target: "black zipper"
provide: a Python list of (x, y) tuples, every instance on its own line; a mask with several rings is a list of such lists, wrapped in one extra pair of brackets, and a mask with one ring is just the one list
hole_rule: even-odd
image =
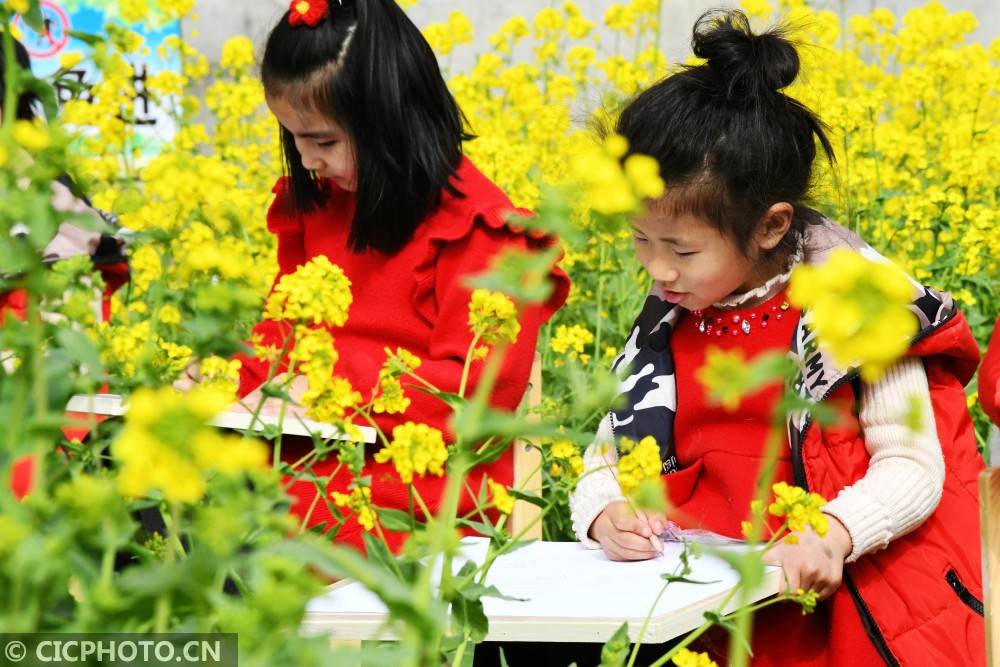
[(967, 605), (970, 609), (980, 616), (984, 616), (984, 605), (982, 601), (974, 596), (970, 590), (962, 583), (954, 569), (949, 569), (946, 574), (945, 578), (950, 587), (954, 590), (963, 603)]
[(854, 584), (850, 576), (845, 571), (844, 576), (844, 582), (847, 586), (855, 604), (863, 625), (864, 629), (880, 656), (889, 667), (899, 667), (900, 663), (893, 654), (866, 604)]

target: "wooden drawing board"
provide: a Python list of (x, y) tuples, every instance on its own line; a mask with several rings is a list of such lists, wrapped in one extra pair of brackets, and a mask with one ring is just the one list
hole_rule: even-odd
[[(77, 395), (72, 397), (67, 405), (66, 411), (82, 415), (123, 416), (127, 411), (127, 406), (119, 395), (111, 394), (97, 394), (95, 395)], [(242, 431), (261, 431), (265, 425), (276, 426), (279, 422), (279, 417), (272, 414), (259, 414), (255, 420), (252, 414), (238, 407), (220, 414), (210, 422), (213, 426)], [(312, 432), (325, 439), (347, 439), (334, 425), (318, 422), (287, 414), (281, 421), (281, 427), (284, 434), (309, 437)], [(375, 429), (367, 426), (357, 426), (366, 443), (373, 443), (377, 440)]]
[[(635, 562), (610, 562), (600, 550), (589, 550), (576, 542), (536, 542), (497, 559), (485, 583), (496, 586), (503, 595), (525, 599), (521, 602), (483, 597), (484, 608), (489, 620), (489, 641), (604, 642), (627, 620), (630, 634), (634, 640), (664, 583), (661, 574), (675, 572), (684, 546), (676, 542), (664, 542), (664, 554), (655, 560)], [(713, 583), (701, 584), (671, 583), (657, 604), (644, 637), (644, 643), (662, 643), (700, 626), (705, 612), (716, 610), (738, 581), (738, 574), (724, 561), (707, 553), (691, 561), (692, 571), (688, 578)], [(356, 582), (344, 581), (332, 586), (326, 594), (309, 602), (302, 629), (303, 634), (326, 634), (333, 640), (394, 639), (391, 626), (386, 625), (387, 611), (375, 595)], [(483, 562), (488, 544), (487, 538), (469, 537), (463, 540), (462, 557), (456, 558), (455, 571), (468, 559)], [(748, 604), (778, 593), (781, 572), (779, 567), (768, 567), (763, 585), (751, 594)], [(738, 594), (723, 612), (735, 611), (738, 603)], [(717, 547), (723, 549), (747, 549), (744, 544)]]

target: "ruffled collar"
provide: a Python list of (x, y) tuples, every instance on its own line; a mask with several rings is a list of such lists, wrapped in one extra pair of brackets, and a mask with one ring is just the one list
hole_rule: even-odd
[(760, 286), (744, 293), (731, 295), (714, 304), (713, 307), (720, 310), (730, 310), (754, 307), (766, 302), (785, 289), (795, 268), (803, 261), (804, 255), (803, 243), (800, 239), (795, 251), (789, 259), (786, 271), (773, 277)]

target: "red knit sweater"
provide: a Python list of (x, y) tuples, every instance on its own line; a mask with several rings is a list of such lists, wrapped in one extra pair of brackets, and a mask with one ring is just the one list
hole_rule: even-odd
[[(673, 505), (677, 508), (679, 523), (742, 539), (740, 521), (748, 518), (750, 503), (754, 496), (759, 465), (780, 395), (780, 382), (775, 382), (743, 398), (735, 412), (710, 403), (697, 374), (704, 364), (709, 346), (725, 350), (742, 349), (748, 361), (768, 352), (786, 353), (800, 314), (794, 309), (780, 310), (787, 297), (783, 291), (762, 305), (752, 308), (724, 312), (710, 309), (704, 313), (711, 321), (712, 331), (704, 333), (698, 330), (699, 317), (687, 312), (679, 322), (672, 338), (678, 393), (674, 432), (680, 471), (664, 476)], [(789, 447), (779, 449), (774, 481), (793, 482)], [(732, 320), (733, 316), (748, 319), (752, 316), (750, 334), (744, 334)]]
[[(331, 329), (339, 355), (334, 373), (347, 379), (367, 400), (378, 381), (378, 373), (386, 358), (384, 348), (403, 347), (422, 359), (418, 374), (445, 392), (457, 392), (472, 334), (467, 326), (470, 291), (462, 281), (489, 268), (490, 261), (504, 248), (527, 249), (548, 245), (552, 240), (534, 238), (504, 225), (505, 216), (516, 209), (498, 187), (485, 178), (468, 159), (463, 159), (454, 182), (465, 198), (443, 193), (441, 206), (421, 223), (411, 241), (392, 257), (374, 250), (351, 252), (347, 241), (354, 210), (354, 195), (331, 184), (332, 194), (323, 208), (304, 215), (292, 212), (287, 181), (281, 179), (275, 187), (276, 198), (268, 214), (268, 229), (278, 237), (278, 279), (314, 257), (324, 254), (350, 278), (353, 301), (345, 327)], [(553, 269), (551, 276), (555, 289), (547, 304), (524, 309), (519, 319), (522, 326), (517, 342), (509, 348), (491, 399), (493, 406), (511, 411), (518, 406), (526, 389), (539, 329), (566, 300), (570, 281), (560, 269)], [(391, 437), (392, 427), (408, 421), (427, 424), (447, 432), (451, 408), (436, 398), (413, 388), (405, 392), (412, 402), (405, 415), (376, 415), (377, 425)], [(367, 453), (365, 473), (372, 478), (372, 504), (407, 511), (410, 502), (407, 486), (400, 482), (391, 464), (373, 462), (374, 445)], [(512, 482), (512, 459), (509, 452), (497, 462), (475, 469), (468, 482), (477, 492), (485, 474), (506, 485)], [(251, 356), (242, 355), (240, 394), (245, 395), (266, 380), (267, 364)], [(445, 479), (430, 476), (414, 481), (432, 512), (437, 509)], [(292, 486), (293, 513), (304, 517), (316, 494), (312, 482), (300, 482)], [(277, 323), (264, 320), (253, 329), (265, 344), (280, 345), (284, 335)], [(361, 546), (361, 529), (352, 518), (339, 530), (337, 541)], [(310, 449), (312, 444), (291, 440), (283, 443), (283, 458), (291, 462)], [(330, 508), (321, 499), (311, 514), (309, 525), (333, 524)], [(345, 491), (351, 476), (343, 471), (332, 480), (327, 491)], [(337, 465), (332, 457), (312, 468), (318, 476), (329, 475)], [(397, 550), (406, 535), (387, 533), (391, 548)], [(474, 388), (483, 364), (474, 364), (469, 386)], [(469, 497), (462, 497), (461, 514), (473, 507)]]

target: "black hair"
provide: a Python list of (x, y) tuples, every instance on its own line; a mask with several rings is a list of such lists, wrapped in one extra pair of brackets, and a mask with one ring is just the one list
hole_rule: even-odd
[(817, 139), (831, 164), (836, 158), (821, 121), (808, 108), (780, 91), (794, 81), (801, 65), (797, 51), (781, 26), (755, 35), (745, 14), (737, 10), (712, 10), (702, 14), (693, 28), (693, 54), (707, 61), (700, 65), (686, 66), (639, 94), (621, 113), (616, 130), (629, 141), (630, 152), (646, 154), (657, 160), (668, 189), (665, 204), (673, 213), (692, 213), (710, 222), (746, 255), (759, 221), (773, 204), (786, 201), (794, 207), (790, 232), (765, 259), (784, 260), (793, 251), (807, 221), (817, 215), (808, 207)]
[[(33, 120), (36, 116), (35, 108), (39, 101), (35, 92), (22, 91), (17, 99), (16, 118), (20, 120)], [(17, 66), (21, 69), (31, 73), (31, 63), (29, 55), (25, 47), (17, 39), (13, 39), (14, 53)], [(6, 98), (6, 53), (0, 42), (0, 108)]]
[[(342, 126), (352, 139), (357, 165), (356, 207), (349, 238), (351, 249), (358, 253), (370, 247), (391, 255), (408, 243), (423, 218), (439, 206), (443, 189), (459, 197), (463, 195), (451, 181), (462, 159), (462, 142), (473, 137), (465, 132), (465, 119), (444, 82), (435, 54), (423, 36), (394, 0), (330, 0), (328, 16), (313, 29), (303, 24), (292, 27), (287, 11), (268, 37), (261, 68), (262, 81), (268, 96), (283, 99), (294, 107), (326, 115)], [(310, 211), (323, 204), (329, 194), (325, 183), (303, 166), (291, 132), (281, 127), (285, 174), (290, 178), (293, 203), (300, 211)]]

